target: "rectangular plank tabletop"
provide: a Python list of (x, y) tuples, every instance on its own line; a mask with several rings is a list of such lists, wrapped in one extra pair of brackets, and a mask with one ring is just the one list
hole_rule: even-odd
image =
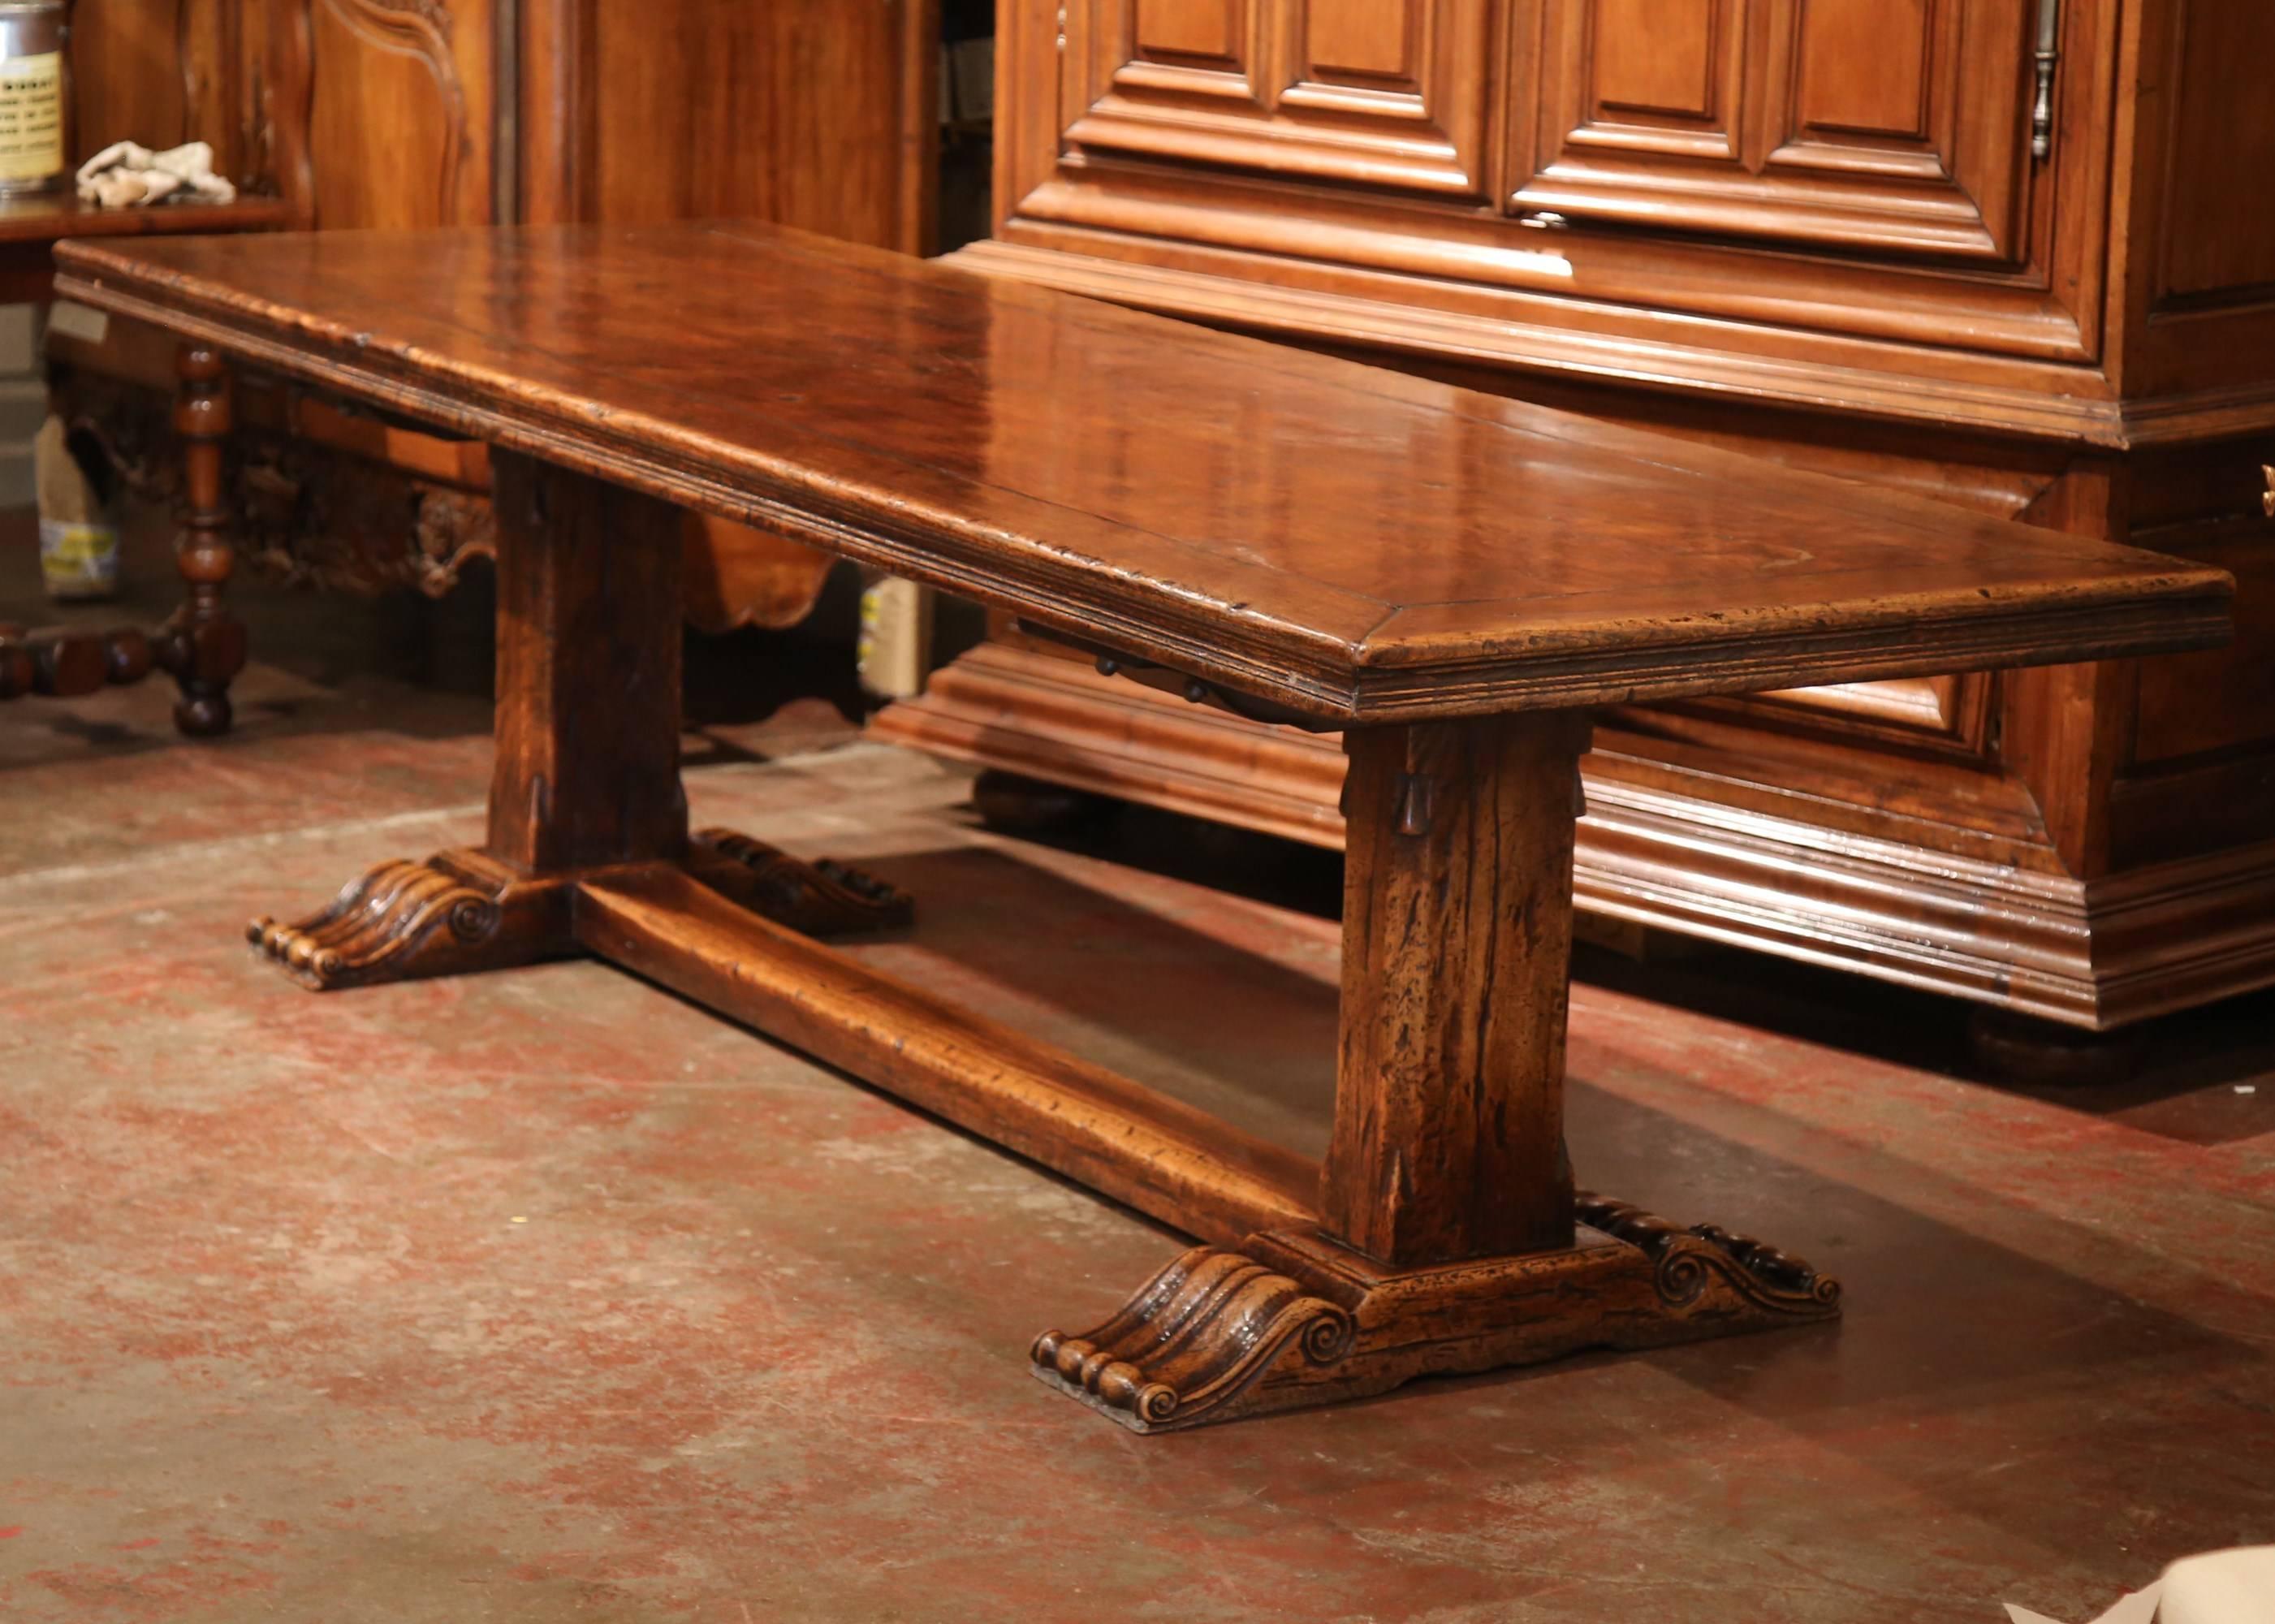
[(58, 295), (148, 321), (367, 404), (572, 466), (705, 511), (750, 521), (1323, 719), (1384, 721), (1721, 692), (2203, 646), (2225, 638), (2232, 583), (2223, 572), (1775, 465), (1562, 412), (766, 225), (730, 223), (625, 228), (509, 228), (64, 244)]

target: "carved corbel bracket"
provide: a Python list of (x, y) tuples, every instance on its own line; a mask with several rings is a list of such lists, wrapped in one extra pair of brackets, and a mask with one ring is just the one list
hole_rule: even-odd
[(1350, 1352), (1354, 1325), (1347, 1311), (1308, 1291), (1300, 1282), (1234, 1250), (1200, 1246), (1163, 1268), (1115, 1317), (1082, 1337), (1047, 1331), (1035, 1343), (1031, 1355), (1037, 1377), (1139, 1432), (1194, 1425), (1241, 1412), (1238, 1401), (1268, 1371), (1285, 1360), (1329, 1369)]
[(577, 951), (570, 919), (571, 886), (560, 880), (524, 880), (479, 851), (455, 851), (421, 861), (398, 860), (381, 864), (345, 887), (325, 911), (293, 925), (260, 917), (247, 926), (247, 940), (305, 987), (321, 991), (517, 966)]
[(1236, 1249), (1204, 1246), (1187, 1252), (1154, 1277), (1114, 1318), (1079, 1336), (1053, 1330), (1036, 1341), (1030, 1357), (1035, 1377), (1138, 1432), (1167, 1431), (1384, 1393), (1419, 1376), (1471, 1372), (1543, 1361), (1589, 1348), (1637, 1349), (1831, 1319), (1840, 1313), (1840, 1286), (1797, 1258), (1711, 1225), (1684, 1227), (1627, 1204), (1585, 1193), (1576, 1197), (1576, 1243), (1568, 1249), (1406, 1268), (1387, 1266), (1315, 1230), (1255, 1234)]
[(697, 832), (688, 865), (694, 876), (761, 916), (802, 933), (819, 937), (906, 926), (914, 921), (914, 899), (888, 882), (853, 867), (828, 859), (809, 863), (759, 841), (722, 827)]

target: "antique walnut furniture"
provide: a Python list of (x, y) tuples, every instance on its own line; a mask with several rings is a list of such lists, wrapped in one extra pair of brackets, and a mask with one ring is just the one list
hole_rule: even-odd
[[(156, 667), (176, 673), (185, 684), (185, 705), (178, 714), (185, 731), (210, 731), (211, 711), (201, 707), (191, 691), (218, 691), (242, 664), (241, 634), (198, 606), (214, 601), (200, 574), (209, 570), (212, 557), (185, 550), (181, 562), (190, 597), (180, 615), (149, 633), (131, 627), (102, 632), (77, 628), (31, 629), (0, 624), (0, 701), (34, 694), (64, 698), (139, 681)], [(44, 303), (50, 298), (53, 248), (63, 238), (262, 230), (293, 223), (293, 211), (278, 200), (253, 198), (225, 205), (188, 205), (106, 210), (87, 206), (71, 195), (42, 195), (0, 200), (0, 303)]]
[[(76, 230), (218, 230), (297, 223), (319, 229), (650, 221), (718, 214), (767, 219), (918, 254), (931, 251), (937, 198), (938, 0), (107, 0), (76, 9), (72, 89), (79, 159), (123, 135), (160, 147), (203, 139), (248, 196), (235, 210), (138, 211), (89, 219), (55, 200), (0, 208), (0, 272), (23, 263), (12, 297), (46, 298), (46, 244)], [(246, 646), (223, 597), (238, 564), (299, 585), (366, 593), (403, 587), (440, 596), (495, 545), (485, 449), (351, 418), (254, 374), (201, 406), (200, 428), (220, 424), (219, 444), (169, 421), (175, 345), (129, 321), (96, 332), (69, 323), (49, 333), (58, 410), (142, 498), (198, 511), (235, 510), (229, 542), (193, 523), (185, 533), (190, 602), (161, 633), (0, 635), (0, 698), (136, 680), (155, 657), (187, 676), (176, 719), (186, 732), (211, 735), (230, 726), (228, 691)], [(781, 538), (700, 515), (686, 521), (688, 618), (704, 631), (795, 624), (813, 609), (831, 560)], [(185, 488), (184, 475), (211, 444), (223, 457), (216, 500)], [(19, 245), (37, 234), (36, 264)]]
[[(1597, 918), (1715, 939), (1919, 986), (2075, 1028), (2111, 1029), (2275, 981), (2275, 525), (2261, 509), (2275, 449), (2275, 214), (2246, 195), (2275, 165), (2275, 4), (2248, 0), (1001, 0), (995, 239), (963, 251), (961, 264), (1435, 375), (2072, 533), (2130, 543), (2225, 568), (2239, 578), (2238, 638), (2216, 653), (1615, 706), (1600, 714), (1576, 865), (1582, 907)], [(1334, 845), (1344, 763), (1333, 741), (1208, 714), (1114, 684), (1009, 631), (881, 720), (892, 736), (998, 769)]]
[[(767, 227), (654, 227), (334, 235), (64, 250), (69, 294), (381, 412), (494, 448), (500, 533), (498, 754), (485, 846), (376, 867), (304, 924), (254, 923), (253, 940), (300, 983), (320, 990), (597, 954), (1184, 1230), (1198, 1241), (1102, 1326), (1034, 1343), (1037, 1375), (1138, 1430), (1179, 1427), (1599, 1346), (1629, 1348), (1833, 1316), (1840, 1288), (1770, 1245), (1707, 1225), (1688, 1229), (1575, 1187), (1561, 1126), (1574, 840), (1592, 706), (2214, 645), (2226, 634), (2232, 583), (2221, 571), (1779, 468), (1552, 411)], [(812, 868), (737, 835), (691, 832), (678, 769), (679, 506), (777, 527), (820, 548), (979, 600), (1091, 655), (1099, 669), (1236, 713), (1341, 731), (1350, 765), (1341, 1019), (1331, 1147), (1322, 1167), (875, 971), (812, 935), (907, 916), (908, 899), (850, 870)]]

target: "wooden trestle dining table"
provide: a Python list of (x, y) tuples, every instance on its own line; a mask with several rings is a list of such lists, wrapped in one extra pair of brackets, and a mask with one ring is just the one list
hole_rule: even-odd
[[(1718, 1226), (1678, 1224), (1576, 1187), (1563, 1127), (1574, 831), (1591, 706), (2203, 647), (2226, 636), (2233, 583), (2219, 571), (1782, 468), (1565, 413), (763, 225), (699, 223), (639, 228), (510, 228), (64, 245), (58, 293), (170, 329), (184, 342), (192, 549), (228, 547), (222, 464), (231, 364), (270, 370), (347, 405), (494, 447), (500, 536), (496, 759), (485, 845), (375, 867), (314, 919), (253, 925), (261, 950), (320, 991), (595, 954), (1128, 1204), (1195, 1241), (1102, 1326), (1034, 1342), (1032, 1373), (1139, 1431), (1177, 1428), (1601, 1346), (1629, 1349), (1833, 1317), (1840, 1288), (1799, 1259)], [(719, 830), (691, 833), (679, 770), (681, 508), (756, 525), (1009, 613), (1116, 673), (1260, 718), (1342, 734), (1351, 767), (1332, 1143), (1321, 1165), (881, 973), (818, 940), (837, 930), (908, 924), (911, 900), (875, 879)]]

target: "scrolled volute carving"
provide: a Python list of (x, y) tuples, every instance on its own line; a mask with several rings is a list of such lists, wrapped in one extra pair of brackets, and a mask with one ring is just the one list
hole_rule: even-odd
[(442, 862), (399, 860), (379, 865), (344, 888), (329, 909), (310, 920), (291, 925), (263, 916), (247, 925), (247, 940), (302, 984), (316, 990), (332, 990), (425, 973), (469, 959), (497, 935), (503, 918), (497, 895), (476, 888)]
[(1156, 1275), (1116, 1316), (1079, 1337), (1053, 1330), (1038, 1338), (1031, 1353), (1036, 1374), (1139, 1431), (1196, 1424), (1226, 1411), (1278, 1365), (1333, 1366), (1349, 1355), (1355, 1338), (1354, 1322), (1346, 1310), (1238, 1251), (1206, 1246), (1189, 1250)]
[(1686, 1227), (1630, 1204), (1582, 1191), (1576, 1197), (1576, 1214), (1583, 1222), (1638, 1248), (1654, 1261), (1656, 1291), (1669, 1307), (1684, 1308), (1698, 1302), (1719, 1278), (1750, 1302), (1772, 1311), (1813, 1318), (1837, 1311), (1843, 1289), (1838, 1280), (1765, 1243), (1708, 1223)]

